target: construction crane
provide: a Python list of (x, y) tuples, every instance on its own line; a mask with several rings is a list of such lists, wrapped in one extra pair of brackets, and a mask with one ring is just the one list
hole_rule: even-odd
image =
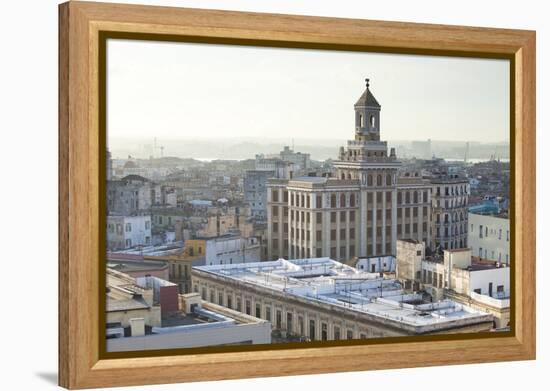
[(157, 146), (157, 139), (155, 136), (154, 141), (153, 150), (153, 154), (154, 156), (158, 148), (159, 150), (160, 148), (160, 157), (162, 158), (164, 154), (164, 149), (165, 147), (161, 145)]

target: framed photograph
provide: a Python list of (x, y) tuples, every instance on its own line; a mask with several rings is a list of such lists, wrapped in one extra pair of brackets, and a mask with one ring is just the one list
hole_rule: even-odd
[(97, 3), (70, 1), (59, 6), (59, 201), (60, 385), (67, 388), (85, 388), (535, 359), (535, 32), (529, 31)]

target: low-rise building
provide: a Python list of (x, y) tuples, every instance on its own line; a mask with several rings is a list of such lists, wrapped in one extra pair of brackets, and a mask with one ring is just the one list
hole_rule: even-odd
[(114, 250), (121, 250), (139, 246), (149, 246), (152, 242), (151, 235), (151, 215), (145, 215), (126, 216), (118, 215), (109, 215), (107, 218), (107, 249), (111, 251)]
[(253, 237), (246, 238), (235, 235), (225, 235), (219, 237), (207, 239), (206, 242), (206, 257), (205, 261), (206, 265), (231, 264), (235, 263), (258, 262), (260, 261), (261, 249), (259, 238)]
[(134, 278), (149, 276), (152, 276), (167, 280), (169, 279), (169, 266), (168, 262), (162, 262), (148, 261), (141, 255), (118, 254), (114, 253), (107, 253), (107, 267), (114, 270), (124, 273)]
[(352, 266), (359, 270), (368, 272), (373, 273), (394, 273), (396, 268), (396, 261), (394, 256), (380, 256), (382, 257), (359, 258), (352, 262)]
[[(154, 278), (144, 278), (136, 280), (127, 277), (127, 283), (119, 289), (131, 287), (134, 292), (148, 292), (147, 299), (131, 303), (127, 300), (108, 300), (107, 315), (107, 351), (112, 352), (187, 348), (209, 346), (236, 344), (267, 344), (271, 342), (271, 326), (269, 322), (231, 310), (227, 308), (203, 301), (198, 294), (193, 293), (180, 295), (173, 291), (165, 292), (160, 289), (171, 288), (170, 283)], [(167, 307), (173, 308), (177, 309), (161, 319), (160, 311)], [(159, 305), (153, 305), (152, 298), (156, 293), (159, 297)], [(146, 285), (139, 290), (136, 284)]]
[(394, 279), (381, 278), (379, 274), (367, 273), (327, 258), (315, 258), (288, 261), (282, 260), (245, 264), (229, 264), (197, 267), (193, 267), (193, 290), (201, 295), (203, 299), (271, 322), (274, 329), (284, 337), (311, 340), (332, 340), (443, 333), (488, 331), (492, 326), (493, 317), (489, 314), (451, 300), (429, 303), (423, 302), (421, 294), (404, 292), (400, 283)]
[(132, 215), (138, 214), (151, 208), (154, 203), (155, 194), (154, 189), (155, 185), (150, 180), (138, 175), (127, 175), (121, 179), (108, 181), (107, 186), (107, 209), (109, 214)]
[(206, 242), (203, 240), (186, 240), (183, 248), (175, 252), (162, 253), (154, 255), (148, 255), (144, 258), (149, 262), (164, 264), (166, 263), (169, 271), (167, 279), (171, 282), (176, 284), (179, 289), (179, 293), (183, 294), (191, 292), (191, 271), (193, 265), (203, 265), (205, 261), (206, 247)]
[(510, 255), (510, 235), (509, 220), (507, 216), (499, 215), (485, 215), (474, 213), (469, 213), (469, 226), (468, 241), (472, 249), (472, 253), (480, 258), (499, 262), (501, 263), (510, 264), (511, 260)]
[(397, 244), (397, 261), (396, 276), (402, 283), (406, 289), (414, 292), (423, 290), (430, 294), (433, 300), (451, 299), (493, 315), (493, 328), (503, 328), (509, 326), (510, 312), (510, 269), (503, 264), (492, 262), (480, 261), (472, 257), (471, 249), (463, 249), (445, 250), (443, 256), (425, 257), (425, 243), (409, 240), (399, 240)]
[[(146, 328), (158, 327), (162, 325), (160, 303), (155, 300), (153, 289), (139, 285), (136, 278), (131, 277), (127, 274), (108, 268), (106, 268), (107, 278), (106, 314), (107, 338), (127, 335), (144, 334)], [(133, 321), (135, 319), (141, 319), (141, 322)]]
[(311, 168), (310, 155), (309, 153), (296, 152), (288, 146), (284, 146), (284, 148), (279, 154), (280, 159), (285, 162), (289, 162), (293, 164), (295, 168), (294, 169), (298, 171), (306, 171)]

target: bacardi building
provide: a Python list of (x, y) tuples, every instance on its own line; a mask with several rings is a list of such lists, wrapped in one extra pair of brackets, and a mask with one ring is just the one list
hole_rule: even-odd
[[(458, 238), (450, 237), (455, 230), (448, 230), (449, 236), (445, 237), (439, 225), (434, 237), (432, 197), (434, 186), (431, 179), (424, 179), (416, 173), (400, 173), (401, 163), (397, 158), (393, 148), (388, 152), (387, 141), (380, 141), (380, 105), (372, 93), (367, 78), (366, 89), (354, 106), (355, 116), (355, 135), (353, 140), (349, 140), (346, 147), (340, 147), (338, 159), (333, 163), (336, 170), (336, 177), (302, 177), (291, 179), (270, 179), (267, 184), (268, 250), (269, 261), (280, 258), (293, 259), (316, 257), (329, 257), (335, 260), (344, 261), (354, 258), (366, 258), (396, 254), (396, 239), (413, 239), (425, 242), (428, 249), (467, 247), (463, 229), (456, 230)], [(466, 179), (452, 178), (453, 185), (462, 189), (461, 206), (467, 206), (468, 183)], [(437, 213), (441, 221), (447, 213), (454, 217), (454, 211), (444, 209), (446, 204), (437, 202)], [(461, 226), (467, 227), (467, 221), (461, 221)], [(442, 182), (440, 177), (437, 187)]]

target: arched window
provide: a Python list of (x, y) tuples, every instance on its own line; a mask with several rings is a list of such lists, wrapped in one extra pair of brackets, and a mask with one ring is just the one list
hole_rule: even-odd
[(355, 196), (354, 194), (350, 194), (350, 198), (349, 203), (350, 203), (350, 207), (354, 207), (355, 205)]
[(368, 186), (372, 186), (373, 184), (373, 178), (371, 174), (369, 174), (368, 177)]
[(444, 222), (447, 223), (449, 222), (449, 215), (447, 214), (445, 214)]
[(410, 204), (410, 194), (409, 192), (405, 192), (405, 202), (406, 204)]
[(415, 191), (414, 190), (413, 197), (413, 201), (415, 204), (418, 203), (418, 193)]
[(331, 196), (331, 207), (335, 208), (336, 206), (336, 196), (337, 195), (333, 194)]
[(375, 117), (376, 116), (372, 115), (370, 117), (370, 123), (371, 127), (375, 127)]
[(350, 179), (352, 179), (352, 174), (350, 173), (348, 173), (348, 179), (352, 180)]
[(344, 193), (342, 193), (340, 197), (340, 207), (342, 208), (346, 206), (346, 198)]
[(390, 174), (389, 173), (386, 177), (386, 184), (387, 186), (391, 186), (392, 182), (392, 178)]
[(382, 175), (378, 175), (377, 178), (377, 186), (382, 186)]
[(359, 116), (359, 123), (360, 127), (364, 127), (364, 124), (363, 117), (360, 113)]
[(343, 171), (341, 174), (341, 179), (345, 179), (345, 174)]

